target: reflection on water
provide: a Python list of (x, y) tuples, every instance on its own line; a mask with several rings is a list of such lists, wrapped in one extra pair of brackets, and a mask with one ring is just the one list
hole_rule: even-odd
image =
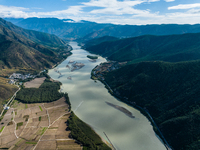
[[(72, 55), (69, 57), (56, 68), (62, 75), (59, 79), (59, 74), (53, 69), (49, 71), (49, 74), (53, 79), (58, 80), (63, 84), (62, 86), (63, 92), (67, 92), (69, 96), (72, 106), (72, 110), (75, 111), (76, 115), (81, 119), (92, 127), (104, 140), (108, 141), (108, 140), (104, 133), (105, 132), (109, 139), (117, 150), (166, 150), (165, 146), (161, 142), (157, 137), (154, 132), (150, 122), (140, 112), (133, 108), (117, 100), (109, 94), (107, 90), (102, 83), (98, 81), (96, 82), (90, 79), (91, 70), (97, 65), (101, 63), (107, 61), (100, 56), (96, 62), (91, 62), (86, 56), (91, 54), (86, 51), (79, 48), (76, 42), (71, 42), (70, 44), (73, 48)], [(74, 61), (82, 63), (85, 65), (83, 68), (76, 70), (72, 72), (67, 66), (70, 61), (72, 62)], [(123, 111), (110, 106), (108, 103), (112, 104), (118, 108), (123, 108)], [(135, 118), (129, 116), (125, 113), (125, 110), (133, 115)], [(70, 81), (69, 76), (71, 79)]]

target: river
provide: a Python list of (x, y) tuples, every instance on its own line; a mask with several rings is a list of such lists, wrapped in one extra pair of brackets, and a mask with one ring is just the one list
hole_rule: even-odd
[[(151, 124), (146, 117), (142, 115), (139, 111), (131, 107), (124, 103), (119, 101), (109, 94), (107, 90), (103, 84), (99, 81), (95, 82), (90, 78), (91, 71), (94, 67), (102, 62), (106, 62), (106, 58), (99, 57), (96, 62), (91, 62), (86, 56), (91, 54), (84, 50), (79, 47), (76, 42), (70, 42), (70, 44), (73, 48), (72, 53), (74, 53), (54, 69), (49, 70), (49, 75), (54, 79), (62, 82), (62, 91), (68, 93), (72, 105), (72, 109), (79, 118), (91, 126), (104, 140), (109, 141), (104, 134), (104, 131), (114, 146), (118, 150), (167, 150), (163, 144), (160, 140), (155, 133)], [(72, 72), (66, 66), (70, 60), (86, 64), (82, 69), (76, 70)], [(109, 103), (120, 106), (132, 113), (135, 118), (130, 117), (120, 110), (107, 104)], [(57, 69), (57, 72), (54, 70)], [(71, 79), (67, 77), (71, 77)]]

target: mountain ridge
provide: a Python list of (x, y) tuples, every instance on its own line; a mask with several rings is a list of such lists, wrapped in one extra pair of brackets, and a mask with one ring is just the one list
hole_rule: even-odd
[[(49, 34), (32, 31), (23, 29), (12, 24), (2, 19), (0, 19), (0, 55), (0, 67), (1, 69), (12, 68), (17, 68), (22, 67), (36, 69), (41, 69), (45, 67), (50, 68), (58, 62), (67, 56), (64, 56), (58, 55), (58, 51), (59, 53), (63, 53), (66, 51), (59, 47), (60, 46), (64, 46), (65, 42), (60, 39), (54, 35), (49, 35)], [(50, 46), (54, 46), (55, 47), (50, 47)]]
[(163, 36), (147, 35), (136, 37), (131, 38), (127, 38), (111, 41), (106, 41), (99, 44), (87, 47), (88, 44), (82, 47), (85, 49), (93, 53), (99, 54), (105, 57), (108, 57), (109, 60), (120, 61), (130, 61), (134, 62), (147, 61), (159, 61), (157, 60), (163, 61), (176, 62), (180, 61), (195, 60), (200, 59), (200, 50), (199, 52), (200, 46), (200, 33), (186, 33), (188, 34), (176, 35), (167, 35)]
[(111, 36), (119, 38), (124, 38), (135, 37), (143, 35), (164, 35), (179, 34), (192, 33), (196, 33), (200, 32), (200, 24), (193, 24), (195, 25), (185, 24), (181, 25), (177, 24), (163, 24), (157, 25), (159, 24), (143, 25), (123, 25), (107, 24), (109, 23), (102, 24), (88, 21), (76, 22), (65, 22), (64, 23), (65, 19), (63, 20), (55, 18), (29, 18), (21, 20), (22, 19), (6, 18), (7, 20), (11, 21), (17, 25), (24, 28), (29, 29), (40, 31), (48, 33), (57, 35), (58, 36), (69, 40), (73, 39), (84, 42), (85, 41), (105, 36)]

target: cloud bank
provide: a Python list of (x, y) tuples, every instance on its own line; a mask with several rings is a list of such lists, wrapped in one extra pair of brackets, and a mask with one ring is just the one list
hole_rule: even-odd
[[(91, 0), (87, 2), (82, 2), (78, 4), (73, 6), (69, 6), (66, 10), (59, 10), (46, 12), (41, 8), (36, 10), (36, 8), (26, 8), (22, 7), (8, 6), (0, 5), (0, 17), (4, 18), (7, 17), (21, 18), (36, 17), (50, 17), (65, 18), (69, 18), (75, 20), (75, 21), (84, 20), (92, 21), (100, 23), (126, 24), (138, 25), (147, 24), (167, 24), (171, 23), (182, 24), (194, 24), (199, 23), (200, 13), (200, 3), (186, 4), (180, 4), (172, 6), (166, 8), (167, 12), (165, 13), (161, 13), (158, 11), (154, 12), (151, 8), (149, 9), (143, 9), (137, 6), (149, 6), (156, 3), (161, 3), (161, 0), (120, 0), (122, 1), (116, 0)], [(165, 2), (171, 2), (175, 2), (175, 0), (165, 0)], [(171, 3), (169, 4), (175, 4)]]

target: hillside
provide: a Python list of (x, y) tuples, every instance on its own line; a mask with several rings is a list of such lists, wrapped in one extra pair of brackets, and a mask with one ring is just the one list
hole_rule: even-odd
[(62, 19), (52, 18), (29, 18), (25, 19), (5, 18), (7, 20), (23, 28), (33, 30), (44, 32), (57, 35), (58, 36), (69, 40), (72, 39), (79, 39), (79, 41), (85, 41), (105, 36), (111, 36), (119, 38), (138, 37), (136, 36), (147, 35), (166, 35), (177, 34), (192, 33), (196, 33), (200, 32), (200, 24), (192, 25), (185, 24), (185, 25), (172, 24), (150, 25), (124, 25), (104, 24), (100, 24), (93, 22), (86, 21), (76, 22), (72, 20), (68, 19), (60, 20)]
[(4, 101), (10, 98), (17, 90), (18, 89), (17, 86), (12, 85), (8, 84), (8, 81), (10, 80), (0, 77), (0, 112), (2, 111), (3, 105), (3, 101)]
[[(33, 31), (25, 30), (10, 23), (9, 23), (2, 19), (0, 19), (0, 69), (9, 69), (26, 68), (30, 68), (38, 70), (47, 67), (45, 68), (50, 68), (58, 62), (59, 62), (64, 58), (65, 58), (70, 54), (68, 46), (64, 46), (65, 43), (57, 37), (56, 36), (42, 33)], [(46, 46), (48, 45), (51, 46), (51, 47)]]
[(135, 37), (145, 35), (169, 35), (176, 34), (195, 33), (199, 33), (200, 31), (200, 24), (191, 25), (185, 24), (186, 25), (170, 24), (164, 24), (158, 25), (154, 24), (156, 25), (116, 25), (108, 26), (97, 31), (92, 32), (88, 34), (81, 39), (82, 41), (86, 41), (94, 38), (98, 38), (104, 36), (112, 36), (120, 38), (124, 38)]
[(85, 48), (97, 45), (103, 42), (112, 41), (118, 40), (118, 38), (109, 36), (102, 36), (104, 37), (96, 38), (92, 39), (88, 41), (82, 43), (82, 47)]
[(25, 37), (26, 38), (35, 42), (38, 43), (45, 45), (53, 46), (57, 45), (61, 45), (65, 44), (65, 42), (59, 38), (57, 36), (41, 32), (39, 32), (31, 30), (27, 30), (17, 26), (0, 18), (0, 25), (16, 33), (17, 34), (18, 34)]
[(135, 62), (146, 61), (152, 61), (159, 60), (173, 62), (183, 61), (194, 60), (200, 59), (200, 33), (189, 33), (191, 34), (173, 35), (161, 36), (157, 36), (147, 35), (138, 37), (121, 39), (119, 40), (103, 42), (99, 44), (92, 46), (86, 47), (87, 45), (84, 48), (89, 51), (93, 53), (99, 54), (105, 57), (108, 57), (109, 60), (122, 61), (131, 61)]
[(160, 62), (143, 62), (125, 66), (120, 69), (111, 72), (107, 74), (105, 80), (110, 86), (114, 91), (115, 94), (123, 101), (127, 102), (133, 106), (137, 105), (147, 109), (159, 127), (164, 136), (171, 146), (176, 150), (196, 150), (200, 149), (200, 125), (199, 127), (200, 119), (200, 61), (191, 61), (189, 62), (174, 63)]

